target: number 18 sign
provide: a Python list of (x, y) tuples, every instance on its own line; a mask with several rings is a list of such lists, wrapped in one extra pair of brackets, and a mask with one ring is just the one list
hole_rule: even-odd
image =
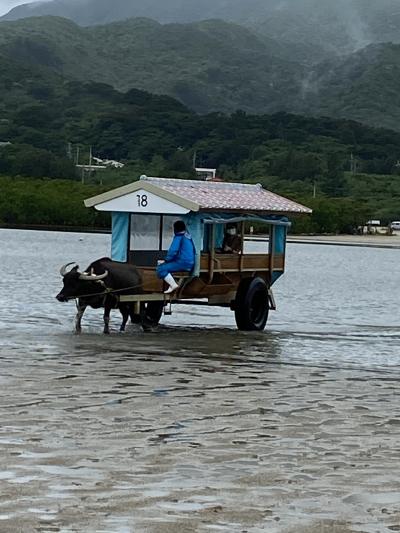
[(137, 213), (166, 214), (187, 214), (190, 210), (170, 200), (168, 200), (144, 189), (139, 189), (139, 190), (105, 202), (98, 205), (97, 209), (101, 211), (113, 211)]

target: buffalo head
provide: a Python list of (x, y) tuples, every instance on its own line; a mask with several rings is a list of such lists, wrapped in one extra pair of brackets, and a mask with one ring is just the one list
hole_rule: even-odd
[(63, 287), (59, 294), (56, 297), (59, 302), (67, 302), (68, 300), (92, 295), (97, 294), (102, 292), (102, 286), (104, 287), (102, 280), (108, 276), (108, 272), (107, 270), (102, 274), (96, 275), (92, 272), (86, 272), (80, 273), (78, 264), (69, 271), (67, 270), (68, 266), (76, 264), (74, 262), (73, 263), (69, 263), (61, 267), (60, 274), (63, 279)]

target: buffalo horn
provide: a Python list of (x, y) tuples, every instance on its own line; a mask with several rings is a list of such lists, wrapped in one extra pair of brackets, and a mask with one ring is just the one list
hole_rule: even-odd
[(74, 263), (76, 262), (71, 262), (64, 265), (60, 268), (60, 274), (63, 278), (67, 273), (67, 270), (68, 266), (76, 264)]
[(85, 273), (81, 274), (80, 277), (81, 280), (93, 281), (97, 281), (102, 280), (108, 276), (108, 272), (106, 269), (105, 272), (103, 274), (99, 275), (89, 275)]

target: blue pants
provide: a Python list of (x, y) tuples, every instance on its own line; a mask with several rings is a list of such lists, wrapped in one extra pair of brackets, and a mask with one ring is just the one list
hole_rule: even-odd
[(173, 261), (175, 262), (164, 263), (158, 266), (156, 270), (157, 275), (160, 279), (164, 279), (168, 274), (175, 272), (186, 271), (190, 272), (193, 268), (193, 264), (183, 263), (185, 262)]

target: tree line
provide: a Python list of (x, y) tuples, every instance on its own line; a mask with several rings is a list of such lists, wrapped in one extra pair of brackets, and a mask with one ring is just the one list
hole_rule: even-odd
[[(22, 195), (36, 179), (45, 178), (40, 189), (50, 202), (59, 205), (57, 196), (64, 195), (67, 203), (74, 197), (64, 191), (85, 191), (78, 182), (82, 175), (76, 171), (76, 155), (79, 148), (80, 162), (88, 162), (90, 146), (96, 156), (123, 161), (126, 166), (121, 170), (108, 170), (86, 176), (86, 182), (95, 188), (99, 184), (108, 189), (135, 180), (142, 174), (188, 178), (194, 178), (193, 164), (215, 168), (222, 178), (234, 181), (261, 182), (266, 188), (315, 206), (315, 215), (306, 223), (295, 222), (295, 231), (346, 231), (369, 218), (379, 216), (386, 220), (400, 218), (399, 185), (400, 133), (388, 130), (370, 128), (353, 121), (306, 117), (284, 113), (269, 115), (250, 115), (241, 111), (228, 115), (217, 113), (199, 116), (172, 98), (134, 90), (122, 94), (103, 84), (92, 83), (44, 81), (35, 79), (28, 88), (29, 99), (15, 96), (19, 105), (3, 108), (0, 118), (0, 173), (2, 177), (2, 199), (12, 190), (15, 197)], [(11, 215), (10, 210), (27, 205), (22, 200), (8, 211), (3, 206), (0, 212), (0, 221), (6, 222), (13, 217), (20, 222), (24, 217), (47, 220), (46, 224), (58, 224), (64, 209), (50, 211), (38, 198), (38, 203), (23, 216), (22, 207)], [(77, 203), (71, 203), (70, 214), (63, 217), (71, 223), (83, 216)], [(71, 182), (61, 186), (60, 178)], [(351, 220), (351, 213), (358, 215)]]

